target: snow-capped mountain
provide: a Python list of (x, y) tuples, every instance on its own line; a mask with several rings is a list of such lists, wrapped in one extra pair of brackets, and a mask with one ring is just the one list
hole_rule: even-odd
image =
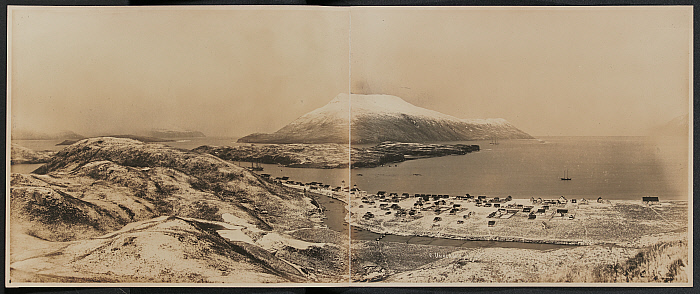
[(273, 134), (252, 134), (238, 140), (240, 142), (263, 143), (348, 143), (348, 126), (351, 126), (352, 144), (377, 143), (385, 141), (411, 142), (454, 141), (499, 138), (497, 139), (510, 139), (533, 138), (502, 119), (462, 119), (413, 105), (396, 96), (383, 95), (340, 94), (326, 105), (302, 116)]

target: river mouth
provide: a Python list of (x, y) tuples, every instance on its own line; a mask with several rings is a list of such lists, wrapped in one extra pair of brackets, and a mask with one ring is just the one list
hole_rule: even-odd
[(345, 203), (341, 201), (325, 195), (315, 194), (310, 194), (324, 210), (325, 217), (323, 220), (324, 224), (330, 229), (342, 233), (349, 233), (352, 240), (388, 242), (425, 245), (454, 247), (465, 248), (510, 248), (540, 250), (544, 251), (576, 247), (576, 245), (572, 245), (541, 243), (533, 243), (502, 241), (466, 240), (434, 237), (416, 236), (405, 236), (375, 233), (358, 227), (352, 226), (348, 227), (346, 220), (347, 211)]

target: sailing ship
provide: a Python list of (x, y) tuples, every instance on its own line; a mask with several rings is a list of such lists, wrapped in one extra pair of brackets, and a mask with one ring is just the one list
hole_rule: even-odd
[(495, 137), (494, 137), (489, 144), (494, 145), (498, 145), (499, 143)]
[(251, 167), (247, 168), (251, 171), (262, 171), (264, 170), (260, 163), (258, 162), (251, 162)]
[(560, 178), (562, 181), (570, 181), (571, 179), (568, 175), (568, 170), (569, 169), (565, 170), (565, 174), (564, 177)]

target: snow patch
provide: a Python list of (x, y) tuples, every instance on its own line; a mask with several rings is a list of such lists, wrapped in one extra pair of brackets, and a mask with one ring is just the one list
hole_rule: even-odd
[(242, 231), (242, 227), (238, 228), (240, 229), (228, 230), (217, 230), (216, 232), (222, 237), (230, 241), (241, 241), (247, 243), (254, 244), (254, 240), (247, 235)]
[(328, 244), (324, 243), (316, 243), (308, 242), (281, 235), (277, 233), (268, 233), (256, 242), (257, 244), (264, 248), (269, 250), (272, 249), (278, 250), (283, 248), (287, 246), (302, 250), (307, 249), (313, 246), (318, 247), (322, 247)]
[(473, 124), (504, 125), (508, 125), (507, 121), (501, 118), (479, 119), (462, 119), (435, 111), (413, 105), (399, 97), (391, 95), (379, 94), (350, 94), (340, 93), (326, 105), (304, 115), (295, 121), (294, 124), (315, 120), (338, 120), (347, 123), (348, 119), (349, 107), (351, 111), (351, 119), (354, 121), (362, 117), (371, 116), (390, 116), (399, 117), (405, 115), (418, 117), (422, 119), (426, 119), (439, 121), (462, 122)]

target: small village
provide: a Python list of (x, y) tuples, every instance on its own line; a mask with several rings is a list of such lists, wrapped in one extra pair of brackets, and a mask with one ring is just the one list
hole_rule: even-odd
[(578, 245), (634, 242), (644, 235), (666, 232), (680, 227), (684, 216), (682, 212), (685, 203), (670, 201), (660, 202), (657, 196), (645, 196), (638, 200), (610, 200), (599, 197), (594, 199), (558, 197), (554, 198), (537, 198), (489, 197), (482, 195), (413, 194), (379, 191), (375, 194), (368, 194), (360, 191), (351, 196), (351, 221), (354, 226), (382, 234), (434, 237), (475, 240), (489, 240)]
[(269, 174), (259, 174), (262, 178), (268, 181), (306, 192), (324, 195), (348, 203), (348, 195), (359, 195), (362, 193), (366, 195), (366, 192), (362, 191), (356, 187), (351, 188), (345, 185), (344, 181), (341, 182), (341, 186), (334, 186), (320, 182), (313, 181), (311, 182), (303, 182), (291, 180), (289, 176), (275, 177), (274, 178)]
[(384, 235), (423, 236), (475, 240), (491, 240), (580, 245), (633, 242), (642, 236), (672, 230), (679, 227), (684, 217), (685, 202), (661, 201), (655, 196), (644, 196), (637, 200), (611, 200), (600, 197), (590, 199), (561, 196), (554, 198), (537, 197), (521, 198), (465, 194), (461, 195), (431, 194), (380, 191), (369, 193), (355, 186), (346, 185), (344, 181), (338, 186), (315, 182), (304, 182), (296, 181), (287, 176), (273, 177), (267, 174), (260, 174), (264, 179), (305, 193), (323, 195), (348, 204), (350, 212), (348, 221), (355, 227)]
[[(375, 194), (368, 195), (364, 194), (359, 196), (360, 204), (352, 205), (363, 212), (362, 218), (366, 220), (372, 219), (379, 215), (392, 216), (410, 221), (428, 216), (432, 218), (433, 228), (452, 221), (457, 225), (462, 224), (466, 221), (481, 218), (489, 219), (485, 222), (488, 227), (496, 226), (497, 220), (516, 218), (526, 218), (530, 220), (542, 219), (549, 220), (554, 218), (567, 219), (575, 219), (577, 205), (589, 205), (589, 199), (568, 199), (562, 196), (557, 199), (532, 198), (528, 201), (523, 199), (514, 200), (511, 196), (501, 197), (474, 196), (469, 194), (452, 196), (443, 194), (430, 194), (388, 193), (384, 191), (379, 191)], [(601, 197), (594, 201), (601, 204), (605, 202)], [(355, 214), (359, 210), (353, 210)]]

